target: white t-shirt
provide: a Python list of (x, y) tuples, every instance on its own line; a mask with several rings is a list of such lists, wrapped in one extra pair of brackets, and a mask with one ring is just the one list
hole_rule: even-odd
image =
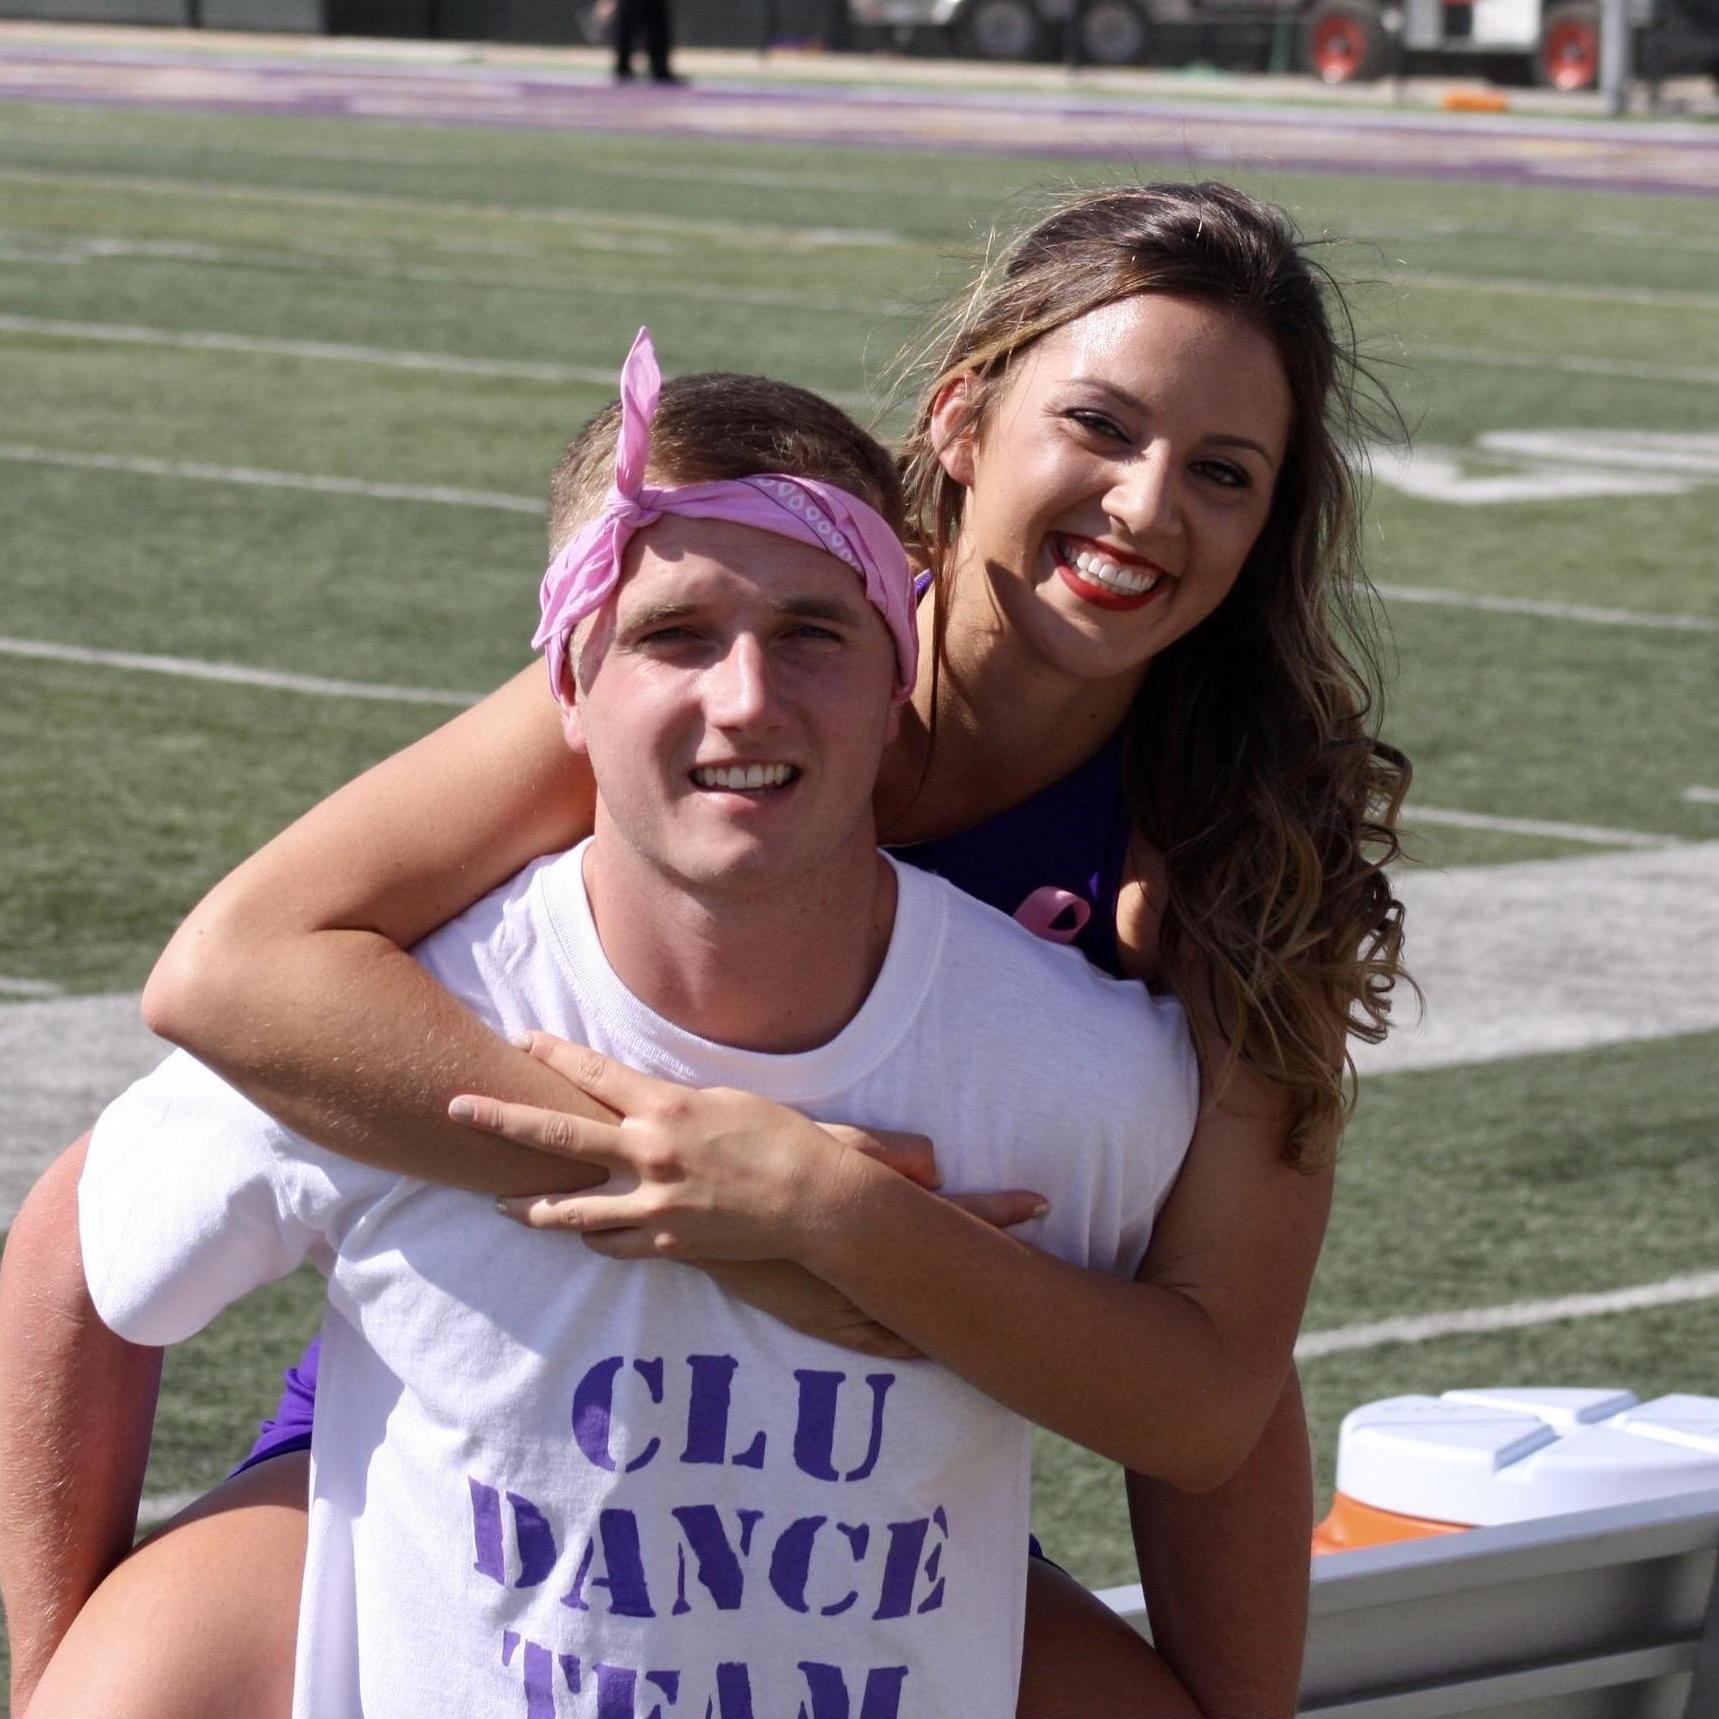
[[(192, 1059), (179, 1054), (109, 1107), (96, 1129), (79, 1195), (87, 1281), (103, 1318), (124, 1337), (157, 1345), (186, 1338), (246, 1291), (312, 1258), (328, 1277), (294, 1713), (319, 1719), (423, 1719), (427, 1713), (553, 1719), (1010, 1719), (1016, 1709), (1028, 1526), (1029, 1426), (938, 1364), (871, 1360), (797, 1334), (721, 1293), (696, 1267), (607, 1261), (564, 1234), (533, 1232), (499, 1217), (486, 1199), (345, 1162), (281, 1128)], [(1132, 1275), (1189, 1140), (1196, 1103), (1195, 1064), (1179, 1008), (1103, 975), (937, 879), (898, 865), (899, 905), (887, 958), (868, 999), (836, 1039), (803, 1055), (765, 1055), (706, 1042), (653, 1013), (623, 986), (603, 955), (575, 851), (534, 865), (419, 946), (418, 959), (482, 1018), (507, 1034), (537, 1025), (681, 1082), (737, 1085), (826, 1119), (928, 1132), (950, 1190), (1031, 1185), (1050, 1197), (1050, 1216), (1016, 1232), (1072, 1263)]]

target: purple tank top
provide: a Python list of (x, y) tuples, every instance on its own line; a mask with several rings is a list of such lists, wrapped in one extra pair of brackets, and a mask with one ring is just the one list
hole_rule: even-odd
[[(1052, 940), (1073, 943), (1095, 967), (1123, 977), (1115, 921), (1131, 829), (1123, 792), (1123, 741), (1119, 733), (1083, 765), (1021, 804), (957, 834), (894, 849), (897, 858), (940, 876)], [(261, 1424), (258, 1440), (237, 1472), (275, 1456), (310, 1447), (320, 1340), (314, 1338), (297, 1365), (287, 1369), (275, 1415)]]

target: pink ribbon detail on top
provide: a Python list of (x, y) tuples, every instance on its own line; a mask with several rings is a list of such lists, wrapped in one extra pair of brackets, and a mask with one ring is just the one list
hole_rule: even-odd
[(827, 551), (853, 570), (890, 631), (896, 654), (898, 703), (910, 695), (916, 677), (918, 650), (913, 582), (905, 551), (890, 525), (866, 503), (841, 487), (781, 472), (660, 490), (645, 485), (651, 430), (661, 390), (661, 373), (647, 328), (640, 328), (620, 376), (621, 412), (614, 477), (599, 515), (581, 528), (550, 562), (541, 586), (542, 619), (532, 643), (545, 651), (554, 694), (563, 703), (569, 639), (578, 623), (602, 605), (619, 582), (623, 556), (632, 536), (666, 514), (727, 521), (762, 529)]
[(1014, 919), (1040, 939), (1065, 944), (1074, 942), (1091, 918), (1093, 906), (1081, 896), (1054, 886), (1042, 886), (1028, 895), (1013, 914)]

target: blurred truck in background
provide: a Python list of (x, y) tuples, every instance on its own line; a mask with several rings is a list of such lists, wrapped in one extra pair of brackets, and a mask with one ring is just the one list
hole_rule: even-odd
[[(1243, 52), (1275, 43), (1271, 58), (1281, 69), (1290, 42), (1299, 68), (1331, 84), (1466, 65), (1493, 75), (1570, 91), (1592, 88), (1599, 78), (1601, 0), (848, 0), (851, 23), (863, 32), (900, 41), (934, 40), (975, 59), (1020, 60), (1066, 55), (1072, 22), (1078, 61), (1091, 65), (1173, 64), (1207, 50), (1223, 34)], [(1719, 0), (1625, 0), (1635, 41), (1632, 61), (1641, 76), (1656, 77), (1684, 71), (1719, 71)]]

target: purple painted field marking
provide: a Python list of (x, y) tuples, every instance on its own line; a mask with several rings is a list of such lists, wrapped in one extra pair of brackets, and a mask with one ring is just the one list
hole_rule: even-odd
[(1719, 195), (1719, 140), (1692, 127), (1655, 127), (1650, 133), (1577, 120), (1475, 125), (1454, 116), (1316, 113), (1275, 106), (1243, 112), (1052, 95), (999, 97), (983, 92), (805, 88), (739, 84), (673, 92), (614, 89), (592, 77), (527, 74), (482, 68), (283, 63), (239, 55), (189, 58), (129, 49), (122, 53), (12, 52), (0, 61), (0, 97), (56, 103), (164, 107), (185, 111), (294, 113), (531, 130), (757, 140), (1093, 159), (1160, 156), (1187, 164), (1260, 165), (1288, 170)]

